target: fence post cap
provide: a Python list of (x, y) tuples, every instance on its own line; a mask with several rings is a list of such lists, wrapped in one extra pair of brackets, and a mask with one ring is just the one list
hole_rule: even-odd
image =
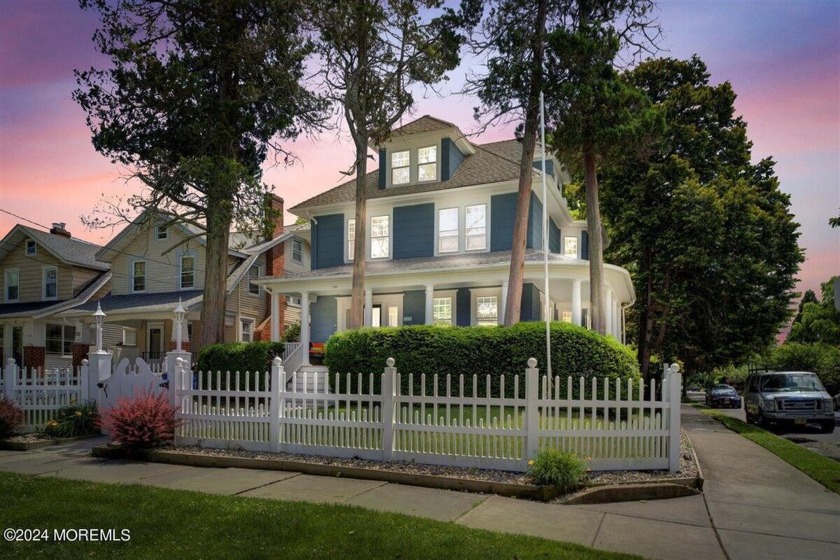
[(87, 359), (83, 359), (81, 362), (82, 365), (85, 366), (89, 365), (89, 360)]
[(680, 367), (679, 364), (675, 363), (672, 363), (669, 369), (671, 374), (675, 374), (679, 372), (680, 371)]
[(394, 367), (395, 361), (395, 359), (391, 357), (390, 357), (386, 359), (386, 363), (387, 367)]
[(529, 368), (535, 368), (537, 365), (537, 359), (533, 357), (529, 358), (527, 363)]
[(15, 364), (15, 359), (11, 357), (6, 360), (7, 365), (11, 366)]
[(273, 362), (272, 362), (274, 366), (279, 367), (282, 363), (282, 359), (278, 356), (276, 356), (273, 360)]

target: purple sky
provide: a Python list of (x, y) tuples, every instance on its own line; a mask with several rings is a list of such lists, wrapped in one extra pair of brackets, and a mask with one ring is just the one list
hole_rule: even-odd
[[(755, 161), (772, 155), (783, 190), (792, 195), (792, 210), (801, 226), (800, 245), (806, 249), (806, 261), (801, 268), (799, 290), (819, 289), (819, 283), (840, 272), (840, 229), (830, 229), (827, 222), (840, 208), (840, 3), (836, 0), (785, 1), (760, 0), (748, 1), (662, 0), (659, 5), (659, 20), (665, 32), (662, 56), (685, 58), (697, 53), (707, 64), (714, 84), (730, 80), (738, 96), (736, 107), (747, 123)], [(111, 231), (86, 231), (80, 221), (103, 196), (130, 192), (121, 176), (125, 172), (94, 151), (82, 111), (69, 97), (75, 86), (72, 69), (104, 64), (89, 39), (97, 24), (96, 14), (80, 11), (75, 0), (0, 0), (0, 208), (46, 226), (53, 222), (65, 222), (74, 235), (103, 245), (112, 235)], [(340, 172), (352, 164), (352, 144), (337, 132), (327, 133), (316, 139), (300, 139), (292, 149), (301, 159), (293, 168), (268, 168), (265, 179), (285, 201), (288, 207), (347, 180)], [(458, 124), (465, 133), (477, 129), (471, 115), (475, 101), (453, 94), (461, 85), (467, 67), (460, 67), (442, 88), (443, 98), (432, 97), (419, 102), (415, 115), (430, 114)], [(20, 220), (0, 212), (0, 235), (4, 235)], [(490, 130), (478, 141), (489, 141), (510, 135), (508, 130)]]

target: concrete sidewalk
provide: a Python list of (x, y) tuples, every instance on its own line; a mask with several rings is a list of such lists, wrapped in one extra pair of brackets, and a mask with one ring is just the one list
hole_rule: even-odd
[(274, 499), (346, 504), (452, 522), (470, 527), (529, 535), (660, 559), (689, 559), (806, 558), (815, 560), (840, 558), (840, 496), (826, 491), (823, 487), (763, 449), (733, 433), (687, 406), (683, 411), (684, 424), (694, 444), (706, 479), (705, 495), (655, 501), (578, 506), (553, 505), (500, 497), (398, 485), (381, 482), (305, 475), (295, 472), (202, 468), (118, 460), (103, 460), (87, 456), (89, 449), (105, 440), (91, 440), (25, 452), (0, 451), (0, 471), (116, 483), (132, 483), (212, 493)]

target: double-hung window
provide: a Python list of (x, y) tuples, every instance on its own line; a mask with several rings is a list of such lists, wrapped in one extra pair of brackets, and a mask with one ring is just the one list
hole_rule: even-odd
[(68, 355), (72, 355), (72, 345), (75, 338), (75, 327), (70, 325), (50, 324), (46, 324), (46, 344), (45, 350), (47, 354)]
[(6, 303), (13, 303), (19, 301), (19, 269), (6, 269), (4, 274), (5, 278), (5, 299)]
[(479, 204), (465, 207), (465, 227), (466, 251), (475, 251), (486, 250), (487, 246), (486, 209), (486, 204)]
[(433, 181), (437, 179), (437, 149), (436, 145), (418, 149), (418, 182)]
[(298, 263), (302, 263), (302, 244), (301, 240), (297, 239), (292, 239), (292, 260)]
[(30, 240), (26, 240), (25, 248), (25, 252), (26, 256), (33, 256), (37, 255), (37, 244), (34, 240), (28, 239)]
[(44, 266), (42, 274), (42, 300), (52, 300), (57, 299), (57, 285), (58, 269), (54, 266)]
[(354, 258), (355, 240), (355, 219), (349, 219), (347, 225), (347, 260), (351, 262)]
[(459, 248), (459, 225), (458, 221), (459, 208), (447, 208), (439, 210), (438, 217), (438, 253), (445, 253), (458, 252)]
[(433, 299), (433, 325), (451, 326), (453, 323), (452, 297), (437, 297)]
[(240, 329), (240, 342), (252, 342), (253, 338), (253, 320), (246, 320), (244, 319), (240, 321), (241, 328)]
[(260, 286), (253, 282), (261, 276), (261, 268), (255, 265), (250, 268), (248, 273), (249, 277), (249, 281), (248, 290), (250, 294), (255, 295), (260, 295)]
[(371, 259), (386, 258), (390, 257), (390, 228), (389, 226), (390, 216), (375, 216), (371, 218)]
[(195, 284), (195, 257), (186, 255), (181, 257), (180, 282), (180, 288), (184, 289), (187, 288), (194, 288)]
[(391, 184), (394, 185), (410, 184), (410, 150), (404, 150), (406, 151), (392, 152), (391, 157)]
[(159, 240), (164, 240), (168, 238), (168, 230), (166, 224), (156, 225), (156, 238)]
[(477, 324), (481, 326), (497, 325), (499, 316), (498, 305), (498, 296), (480, 296), (476, 298), (477, 318)]
[(578, 254), (578, 241), (577, 237), (567, 236), (564, 239), (564, 256), (572, 258), (577, 258)]
[(134, 292), (141, 292), (146, 290), (146, 261), (134, 261), (132, 264), (132, 288)]

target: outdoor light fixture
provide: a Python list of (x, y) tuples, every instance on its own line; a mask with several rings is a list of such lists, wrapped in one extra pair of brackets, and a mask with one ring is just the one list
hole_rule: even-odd
[(103, 333), (103, 325), (106, 314), (102, 311), (100, 303), (97, 303), (97, 310), (92, 314), (95, 320), (96, 326), (96, 344), (97, 348), (96, 353), (103, 353), (102, 343)]
[(179, 299), (178, 306), (174, 309), (176, 329), (176, 351), (182, 351), (182, 326), (186, 315), (186, 311), (182, 304), (180, 296)]

